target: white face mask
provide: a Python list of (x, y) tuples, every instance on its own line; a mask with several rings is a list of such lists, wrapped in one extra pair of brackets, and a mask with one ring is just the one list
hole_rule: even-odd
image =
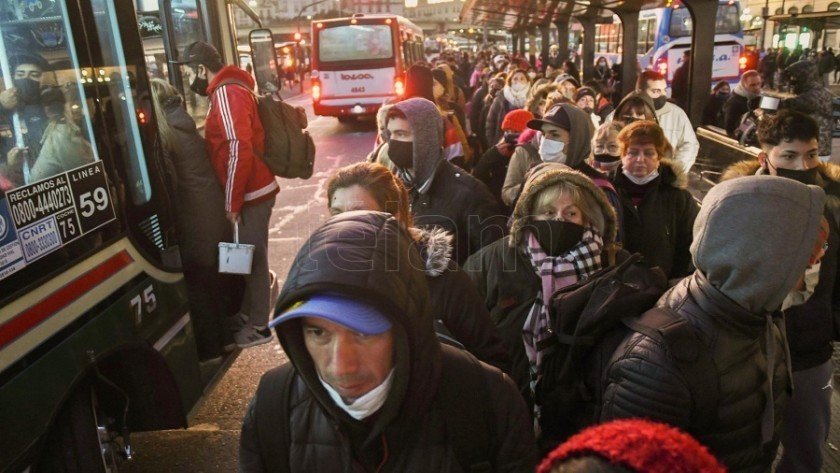
[(788, 294), (782, 304), (781, 310), (783, 311), (793, 306), (804, 304), (812, 296), (819, 281), (819, 275), (821, 266), (821, 262), (809, 266), (806, 270), (804, 276), (804, 283), (805, 287), (802, 291), (794, 289)]
[(522, 82), (512, 83), (511, 88), (512, 90), (518, 93), (520, 93), (526, 90), (528, 86), (528, 84)]
[(625, 169), (622, 171), (623, 175), (629, 179), (632, 182), (637, 185), (644, 185), (649, 183), (655, 179), (659, 176), (658, 169), (652, 172), (646, 176), (641, 178), (634, 176)]
[(327, 383), (319, 376), (319, 380), (335, 403), (339, 407), (355, 419), (362, 420), (379, 410), (384, 404), (390, 391), (393, 380), (394, 370), (392, 369), (385, 381), (377, 387), (360, 397), (350, 404), (346, 404), (338, 392)]
[(536, 78), (537, 74), (534, 72), (529, 72), (528, 75), (532, 80)]
[(548, 162), (565, 164), (566, 156), (564, 152), (565, 146), (564, 142), (542, 138), (540, 139), (539, 154), (543, 162)]

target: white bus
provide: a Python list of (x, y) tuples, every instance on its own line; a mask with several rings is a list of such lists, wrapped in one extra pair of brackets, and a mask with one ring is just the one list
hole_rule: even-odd
[(356, 15), (352, 17), (326, 20), (315, 20), (312, 24), (312, 53), (311, 62), (312, 96), (315, 115), (336, 116), (341, 122), (360, 115), (374, 115), (384, 102), (403, 95), (405, 90), (405, 71), (416, 62), (423, 61), (423, 30), (402, 16), (378, 15)]

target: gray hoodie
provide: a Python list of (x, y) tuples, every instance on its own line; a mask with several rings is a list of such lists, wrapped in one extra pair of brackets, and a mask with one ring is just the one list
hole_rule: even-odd
[[(434, 103), (426, 99), (414, 97), (392, 105), (404, 113), (413, 133), (413, 172), (414, 180), (420, 193), (424, 193), (429, 188), (436, 169), (443, 158), (444, 126), (443, 120), (437, 107)], [(389, 140), (391, 136), (386, 130), (386, 135)]]
[(571, 104), (561, 104), (561, 106), (568, 116), (570, 121), (569, 140), (565, 148), (566, 158), (565, 164), (570, 167), (576, 169), (591, 155), (592, 123), (588, 114), (576, 106)]
[[(765, 314), (779, 309), (784, 298), (803, 274), (816, 240), (825, 200), (824, 192), (818, 186), (806, 186), (794, 180), (772, 176), (750, 176), (719, 183), (707, 194), (694, 224), (694, 239), (690, 249), (695, 267), (703, 273), (711, 284), (746, 310), (756, 314)], [(766, 205), (754, 205), (757, 194)]]

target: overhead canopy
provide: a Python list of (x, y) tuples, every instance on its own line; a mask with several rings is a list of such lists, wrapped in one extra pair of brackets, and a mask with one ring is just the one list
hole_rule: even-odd
[(770, 16), (768, 19), (783, 24), (795, 25), (821, 31), (828, 29), (840, 29), (840, 11), (828, 11), (824, 12), (802, 13), (793, 15), (787, 14)]
[(600, 17), (611, 18), (614, 11), (625, 10), (634, 10), (664, 6), (664, 2), (659, 0), (521, 0), (466, 0), (461, 12), (460, 19), (462, 23), (480, 25), (511, 30), (534, 27), (551, 23), (560, 20), (568, 20), (570, 16), (596, 15)]

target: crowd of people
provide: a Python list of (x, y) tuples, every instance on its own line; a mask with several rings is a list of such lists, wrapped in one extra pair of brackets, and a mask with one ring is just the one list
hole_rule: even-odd
[[(797, 96), (782, 102), (778, 111), (763, 110), (756, 101), (762, 90), (761, 72), (748, 71), (728, 97), (729, 84), (715, 86), (716, 109), (706, 114), (728, 132), (729, 119), (738, 114), (734, 134), (749, 114), (755, 118), (758, 158), (732, 166), (699, 205), (687, 189), (687, 178), (699, 151), (697, 136), (683, 108), (668, 98), (666, 78), (654, 71), (640, 71), (632, 93), (616, 98), (619, 68), (598, 57), (594, 77), (584, 80), (573, 61), (561, 61), (555, 49), (539, 70), (521, 59), (494, 52), (471, 57), (448, 53), (407, 70), (405, 96), (383, 106), (377, 115), (377, 143), (366, 161), (338, 169), (327, 183), (329, 219), (302, 246), (275, 302), (267, 257), (267, 225), (278, 188), (271, 173), (258, 158), (263, 134), (251, 93), (252, 76), (235, 66), (225, 66), (211, 44), (191, 43), (180, 57), (190, 89), (212, 100), (203, 139), (183, 109), (178, 91), (160, 79), (153, 81), (153, 101), (159, 113), (162, 146), (177, 175), (179, 199), (204, 211), (183, 216), (177, 227), (187, 245), (181, 252), (202, 361), (211, 361), (235, 345), (246, 348), (271, 341), (273, 328), (290, 362), (265, 374), (247, 411), (240, 440), (240, 471), (479, 471), (526, 472), (769, 471), (782, 444), (778, 472), (819, 472), (830, 419), (832, 341), (839, 338), (832, 310), (840, 305), (837, 268), (840, 255), (840, 169), (822, 159), (830, 149), (817, 101), (823, 92), (811, 63), (798, 61), (785, 70)], [(669, 287), (654, 306), (690, 329), (708, 382), (700, 391), (682, 366), (687, 351), (646, 330), (625, 330), (601, 360), (584, 363), (593, 414), (572, 436), (548, 431), (567, 419), (549, 418), (563, 400), (538, 395), (555, 360), (548, 358), (557, 291), (579, 287), (638, 254), (666, 280)], [(238, 224), (239, 240), (255, 245), (255, 262), (233, 316), (225, 318), (227, 283), (213, 271), (213, 245), (229, 233)]]

